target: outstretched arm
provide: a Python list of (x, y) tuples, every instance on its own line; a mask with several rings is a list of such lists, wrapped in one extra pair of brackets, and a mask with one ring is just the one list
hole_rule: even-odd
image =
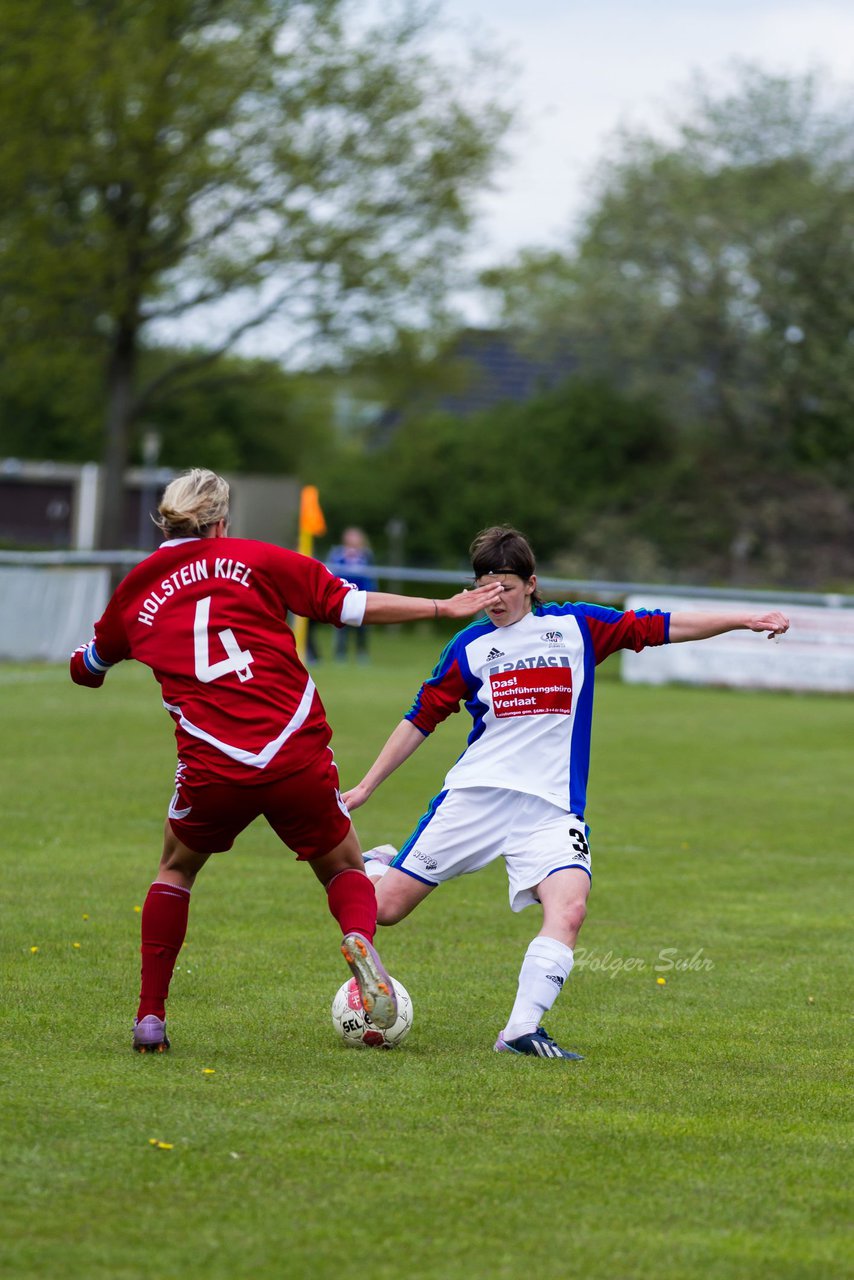
[(469, 590), (465, 590), (451, 597), (442, 599), (431, 599), (398, 595), (380, 592), (366, 592), (366, 606), (363, 621), (367, 623), (391, 623), (441, 618), (462, 619), (471, 617), (487, 608), (499, 598), (503, 589), (500, 583), (493, 583)]
[(742, 614), (703, 612), (675, 612), (670, 615), (669, 638), (672, 643), (709, 638), (735, 630), (744, 629), (756, 632), (767, 632), (769, 639), (785, 633), (789, 627), (789, 619), (782, 612), (775, 610), (761, 613), (746, 612)]
[(356, 786), (341, 796), (348, 809), (352, 811), (366, 802), (376, 788), (410, 756), (425, 740), (425, 735), (408, 720), (403, 719), (392, 733), (373, 764), (364, 777)]

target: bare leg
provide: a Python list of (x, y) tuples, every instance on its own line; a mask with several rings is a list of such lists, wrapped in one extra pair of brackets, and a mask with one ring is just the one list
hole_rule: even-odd
[(586, 907), (591, 885), (589, 874), (579, 868), (569, 868), (554, 873), (541, 882), (537, 889), (537, 894), (543, 907), (543, 922), (539, 936), (554, 938), (570, 948), (574, 946), (586, 915)]
[[(393, 867), (383, 867), (381, 875), (374, 879), (378, 911), (377, 918), (380, 925), (389, 926), (397, 923), (404, 918), (423, 900), (431, 893), (436, 886), (425, 883)], [(368, 868), (369, 875), (373, 864), (369, 861)]]
[(210, 853), (198, 853), (182, 843), (174, 833), (168, 820), (165, 825), (163, 850), (157, 876), (158, 882), (172, 884), (188, 890), (192, 888), (197, 875), (211, 855)]
[(312, 859), (309, 864), (322, 885), (327, 886), (334, 876), (345, 870), (356, 870), (363, 873), (365, 868), (360, 845), (355, 829), (352, 824), (347, 835), (341, 842), (326, 854)]

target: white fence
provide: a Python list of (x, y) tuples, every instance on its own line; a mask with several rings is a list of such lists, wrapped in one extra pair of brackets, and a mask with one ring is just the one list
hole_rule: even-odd
[[(659, 585), (541, 577), (538, 582), (546, 598), (599, 600), (646, 608), (740, 610), (748, 601), (761, 608), (782, 607), (792, 616), (792, 631), (778, 644), (748, 632), (736, 632), (697, 644), (682, 644), (622, 655), (624, 679), (633, 682), (680, 682), (839, 692), (854, 692), (854, 595), (780, 592), (714, 591)], [(110, 567), (128, 568), (141, 558), (141, 553), (0, 552), (0, 661), (65, 661), (76, 646), (91, 638), (93, 623), (102, 613), (110, 593)], [(374, 573), (386, 590), (419, 583), (445, 586), (449, 594), (467, 583), (466, 571), (429, 570), (395, 566), (376, 566)]]
[[(821, 607), (782, 603), (791, 623), (789, 633), (772, 641), (766, 635), (739, 630), (698, 642), (678, 643), (636, 653), (625, 650), (621, 656), (623, 678), (629, 683), (681, 683), (799, 691), (854, 692), (854, 609), (847, 607)], [(663, 596), (655, 600), (655, 606), (670, 612), (681, 610), (743, 613), (745, 602), (696, 596), (689, 598)], [(631, 594), (624, 603), (628, 609), (647, 606), (648, 600)]]
[(109, 597), (110, 577), (109, 568), (97, 567), (56, 570), (2, 566), (0, 570), (0, 660), (37, 661), (65, 661), (76, 646), (91, 639), (93, 623), (101, 616)]

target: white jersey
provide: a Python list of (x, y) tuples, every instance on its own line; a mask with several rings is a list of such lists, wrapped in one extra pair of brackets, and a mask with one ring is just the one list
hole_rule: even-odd
[(624, 613), (593, 604), (538, 605), (516, 623), (501, 628), (486, 620), (473, 624), (452, 638), (431, 677), (422, 687), (407, 717), (425, 735), (463, 703), (474, 720), (465, 751), (446, 775), (444, 788), (495, 787), (536, 795), (582, 818), (584, 814), (589, 763), (595, 665), (620, 648), (639, 649), (668, 642), (669, 614), (642, 610)]

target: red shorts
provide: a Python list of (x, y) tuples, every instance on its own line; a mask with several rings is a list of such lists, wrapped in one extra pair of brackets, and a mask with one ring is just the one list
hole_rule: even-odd
[(329, 852), (347, 836), (351, 825), (349, 814), (340, 797), (338, 772), (331, 751), (327, 749), (318, 759), (305, 768), (283, 778), (232, 783), (193, 776), (191, 767), (180, 763), (176, 776), (176, 789), (169, 806), (168, 816), (171, 828), (180, 841), (195, 852), (212, 853), (230, 849), (236, 837), (256, 818), (263, 815), (280, 839), (294, 851), (300, 860), (309, 860)]

